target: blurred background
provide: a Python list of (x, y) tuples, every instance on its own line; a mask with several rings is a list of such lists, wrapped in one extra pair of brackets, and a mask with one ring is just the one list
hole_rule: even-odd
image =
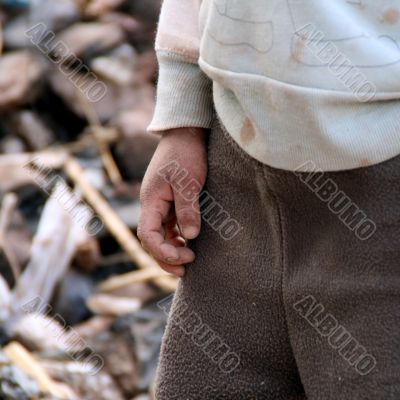
[(161, 0), (0, 0), (0, 399), (132, 399), (141, 400), (152, 399), (152, 385), (167, 313), (165, 305), (176, 286), (176, 280), (164, 274), (140, 247), (135, 235), (139, 211), (138, 196), (143, 175), (159, 139), (145, 131), (154, 109), (156, 64), (153, 43)]

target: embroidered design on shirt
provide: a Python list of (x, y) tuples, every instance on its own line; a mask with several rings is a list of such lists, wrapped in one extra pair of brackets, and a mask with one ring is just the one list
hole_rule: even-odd
[(209, 26), (207, 33), (213, 40), (222, 46), (246, 47), (259, 53), (266, 54), (271, 50), (273, 43), (273, 22), (269, 19), (264, 17), (265, 13), (265, 5), (257, 2), (252, 2), (244, 3), (243, 0), (214, 0), (213, 5), (214, 9), (211, 16), (214, 20)]
[(294, 30), (291, 47), (292, 51), (292, 59), (304, 65), (312, 67), (322, 67), (327, 66), (308, 49), (304, 42), (314, 39), (310, 37), (305, 37), (300, 33), (304, 27), (311, 24), (315, 28), (313, 32), (321, 32), (323, 36), (322, 42), (332, 42), (352, 63), (356, 68), (371, 68), (388, 66), (400, 63), (400, 2), (396, 0), (386, 0), (382, 1), (366, 0), (287, 0), (289, 10)]

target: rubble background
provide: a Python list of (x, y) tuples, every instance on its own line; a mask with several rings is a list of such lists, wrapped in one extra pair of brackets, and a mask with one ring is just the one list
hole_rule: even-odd
[[(157, 304), (174, 290), (176, 281), (155, 269), (154, 261), (141, 250), (135, 237), (139, 210), (138, 195), (144, 172), (158, 142), (157, 137), (145, 132), (154, 108), (156, 69), (157, 65), (153, 48), (154, 36), (161, 0), (0, 0), (0, 341), (0, 399), (83, 399), (87, 400), (152, 399), (152, 386), (166, 314)], [(105, 96), (95, 101), (87, 95), (87, 87), (96, 80), (105, 85)], [(64, 43), (70, 56), (59, 63), (56, 43)], [(45, 35), (38, 40), (29, 33), (35, 27), (45, 27)], [(94, 233), (88, 227), (95, 217), (101, 222)]]

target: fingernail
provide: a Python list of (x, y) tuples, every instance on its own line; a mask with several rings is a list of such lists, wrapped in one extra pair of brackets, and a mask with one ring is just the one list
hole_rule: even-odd
[(171, 263), (169, 262), (174, 262), (178, 261), (178, 258), (174, 257), (167, 257), (166, 260), (166, 262)]
[(171, 261), (175, 261), (179, 259), (179, 254), (177, 249), (172, 246), (168, 245), (164, 246), (162, 246), (162, 253), (165, 259), (166, 260), (170, 259)]
[(198, 230), (196, 227), (192, 226), (189, 226), (184, 228), (183, 233), (184, 237), (188, 239), (192, 239), (196, 237), (198, 234)]

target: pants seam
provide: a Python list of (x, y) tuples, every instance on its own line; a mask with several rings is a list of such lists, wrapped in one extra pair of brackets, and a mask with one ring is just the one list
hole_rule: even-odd
[(276, 205), (278, 225), (279, 227), (280, 255), (280, 294), (284, 313), (283, 317), (286, 329), (286, 333), (288, 337), (290, 346), (292, 353), (293, 359), (295, 363), (299, 379), (301, 379), (296, 359), (294, 352), (294, 348), (289, 330), (288, 317), (287, 307), (285, 299), (285, 280), (287, 268), (286, 254), (285, 253), (287, 242), (285, 234), (284, 223), (283, 209), (281, 203), (269, 182), (273, 177), (273, 173), (271, 176), (270, 172), (261, 166), (260, 169), (264, 178), (265, 185), (273, 200)]

